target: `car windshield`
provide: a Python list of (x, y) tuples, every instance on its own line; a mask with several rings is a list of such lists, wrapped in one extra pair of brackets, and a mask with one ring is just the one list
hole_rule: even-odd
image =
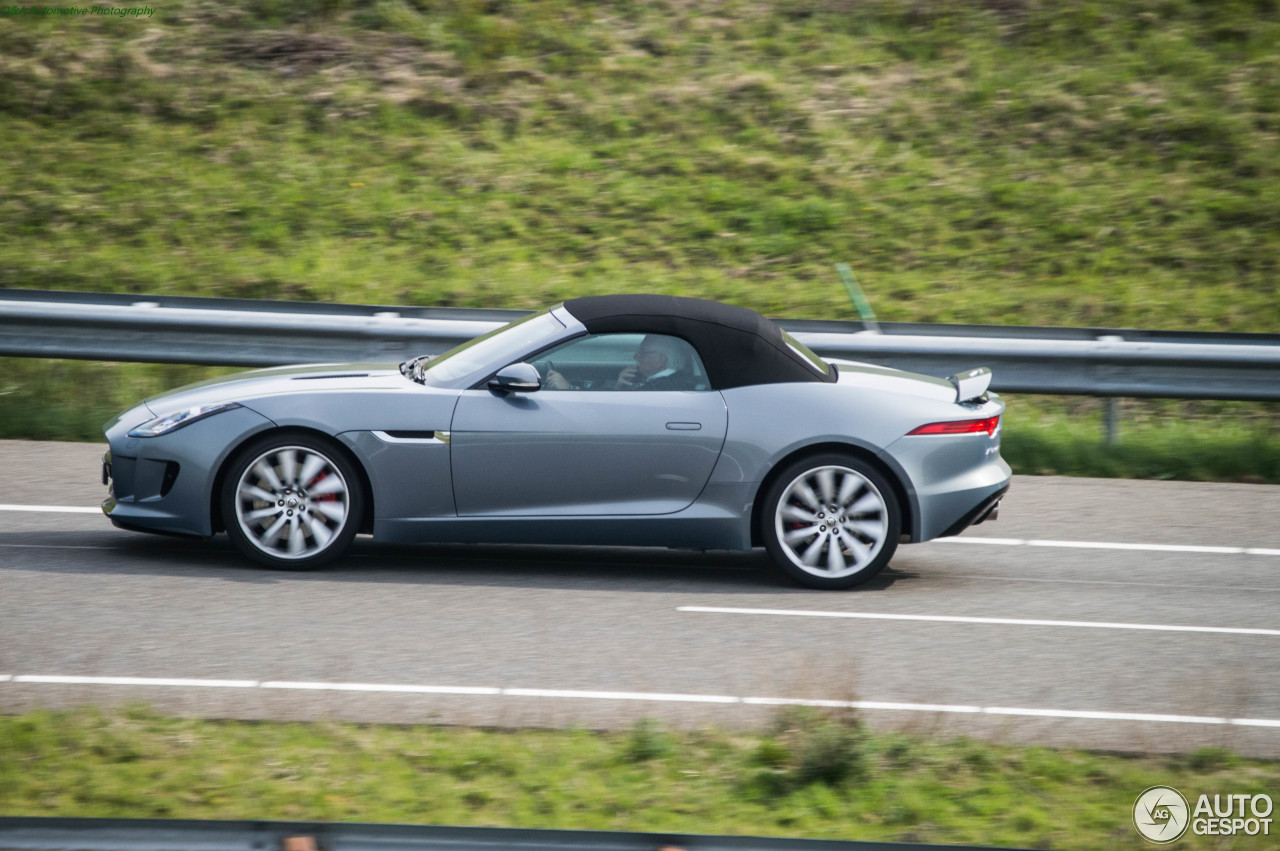
[(449, 383), (472, 375), (479, 372), (504, 366), (506, 361), (524, 354), (539, 342), (563, 328), (562, 324), (545, 309), (462, 344), (430, 360), (416, 364), (411, 361), (402, 364), (402, 371), (412, 366), (412, 377), (419, 382)]
[(815, 353), (784, 330), (782, 333), (784, 340), (791, 349), (801, 356), (822, 375), (830, 375), (830, 366)]

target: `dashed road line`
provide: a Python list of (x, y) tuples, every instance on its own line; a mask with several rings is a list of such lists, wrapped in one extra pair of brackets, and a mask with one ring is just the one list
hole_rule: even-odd
[(86, 685), (125, 685), (148, 686), (233, 688), (253, 688), (259, 686), (258, 681), (248, 680), (224, 680), (181, 678), (119, 677), (87, 677), (48, 675), (19, 675), (12, 678), (15, 683), (63, 684)]
[(502, 693), (502, 689), (484, 687), (443, 686), (351, 683), (297, 682), (283, 681), (269, 681), (258, 684), (260, 688), (326, 691), (339, 691), (425, 694), (496, 696)]
[(1027, 546), (1047, 548), (1090, 549), (1188, 553), (1201, 554), (1228, 555), (1280, 556), (1280, 549), (1192, 545), (1180, 545), (1136, 543), (999, 538), (989, 538), (962, 536), (936, 539), (930, 543), (1006, 546)]
[(114, 548), (105, 546), (71, 545), (48, 545), (26, 544), (0, 544), (0, 548), (46, 549), (95, 550), (108, 550)]
[(56, 513), (95, 514), (102, 515), (102, 508), (96, 507), (42, 505), (0, 504), (0, 511), (21, 512)]
[[(1136, 586), (1151, 588), (1151, 582), (1111, 580), (1083, 580), (986, 575), (986, 574), (963, 573), (965, 579), (980, 579), (992, 581), (1088, 585)], [(1280, 593), (1280, 587), (1265, 587), (1224, 585), (1220, 584), (1214, 585), (1159, 582), (1159, 590), (1176, 589), (1192, 589), (1210, 591)]]
[(502, 693), (507, 696), (528, 697), (549, 697), (631, 701), (638, 700), (647, 700), (663, 702), (687, 702), (728, 704), (743, 703), (744, 699), (732, 696), (666, 693), (623, 692), (511, 688), (503, 688)]
[(1128, 623), (980, 617), (809, 610), (790, 610), (722, 607), (680, 606), (677, 611), (691, 613), (731, 614), (750, 615), (880, 620), (968, 624), (1110, 629), (1268, 636), (1280, 636), (1280, 630), (1270, 629)]

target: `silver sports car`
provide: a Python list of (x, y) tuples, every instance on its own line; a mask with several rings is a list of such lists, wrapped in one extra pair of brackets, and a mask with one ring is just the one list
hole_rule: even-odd
[(747, 309), (683, 297), (624, 295), (570, 299), (441, 354), (395, 363), (344, 363), (264, 369), (185, 387), (134, 406), (107, 424), (103, 479), (112, 489), (102, 508), (113, 523), (126, 529), (206, 537), (223, 530), (247, 557), (269, 567), (308, 570), (341, 557), (358, 532), (382, 541), (595, 544), (711, 549), (765, 548), (777, 566), (803, 585), (828, 589), (852, 587), (874, 575), (889, 561), (900, 542), (925, 542), (994, 517), (1011, 472), (999, 453), (1003, 402), (987, 391), (991, 372), (981, 368), (943, 380), (860, 363), (824, 361), (764, 317)]

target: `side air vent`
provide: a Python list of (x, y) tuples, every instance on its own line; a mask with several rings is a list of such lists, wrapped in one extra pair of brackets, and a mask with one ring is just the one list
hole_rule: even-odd
[(330, 379), (353, 378), (368, 377), (369, 373), (350, 373), (346, 374), (333, 374), (306, 376), (297, 376), (291, 380), (315, 380)]
[(167, 461), (165, 464), (165, 471), (162, 479), (160, 491), (160, 496), (167, 496), (175, 483), (179, 472), (180, 467), (177, 462)]
[(446, 431), (406, 430), (383, 431), (375, 430), (371, 433), (379, 440), (385, 443), (396, 444), (450, 444), (450, 433)]

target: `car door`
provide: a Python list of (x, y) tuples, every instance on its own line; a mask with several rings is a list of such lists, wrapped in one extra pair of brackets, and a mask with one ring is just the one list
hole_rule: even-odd
[(612, 389), (612, 383), (606, 388), (552, 390), (499, 394), (487, 389), (464, 390), (456, 408), (451, 429), (450, 446), (454, 493), (459, 516), (518, 516), (658, 515), (676, 512), (690, 505), (702, 491), (721, 452), (727, 428), (727, 412), (721, 393), (710, 389), (629, 391)]

